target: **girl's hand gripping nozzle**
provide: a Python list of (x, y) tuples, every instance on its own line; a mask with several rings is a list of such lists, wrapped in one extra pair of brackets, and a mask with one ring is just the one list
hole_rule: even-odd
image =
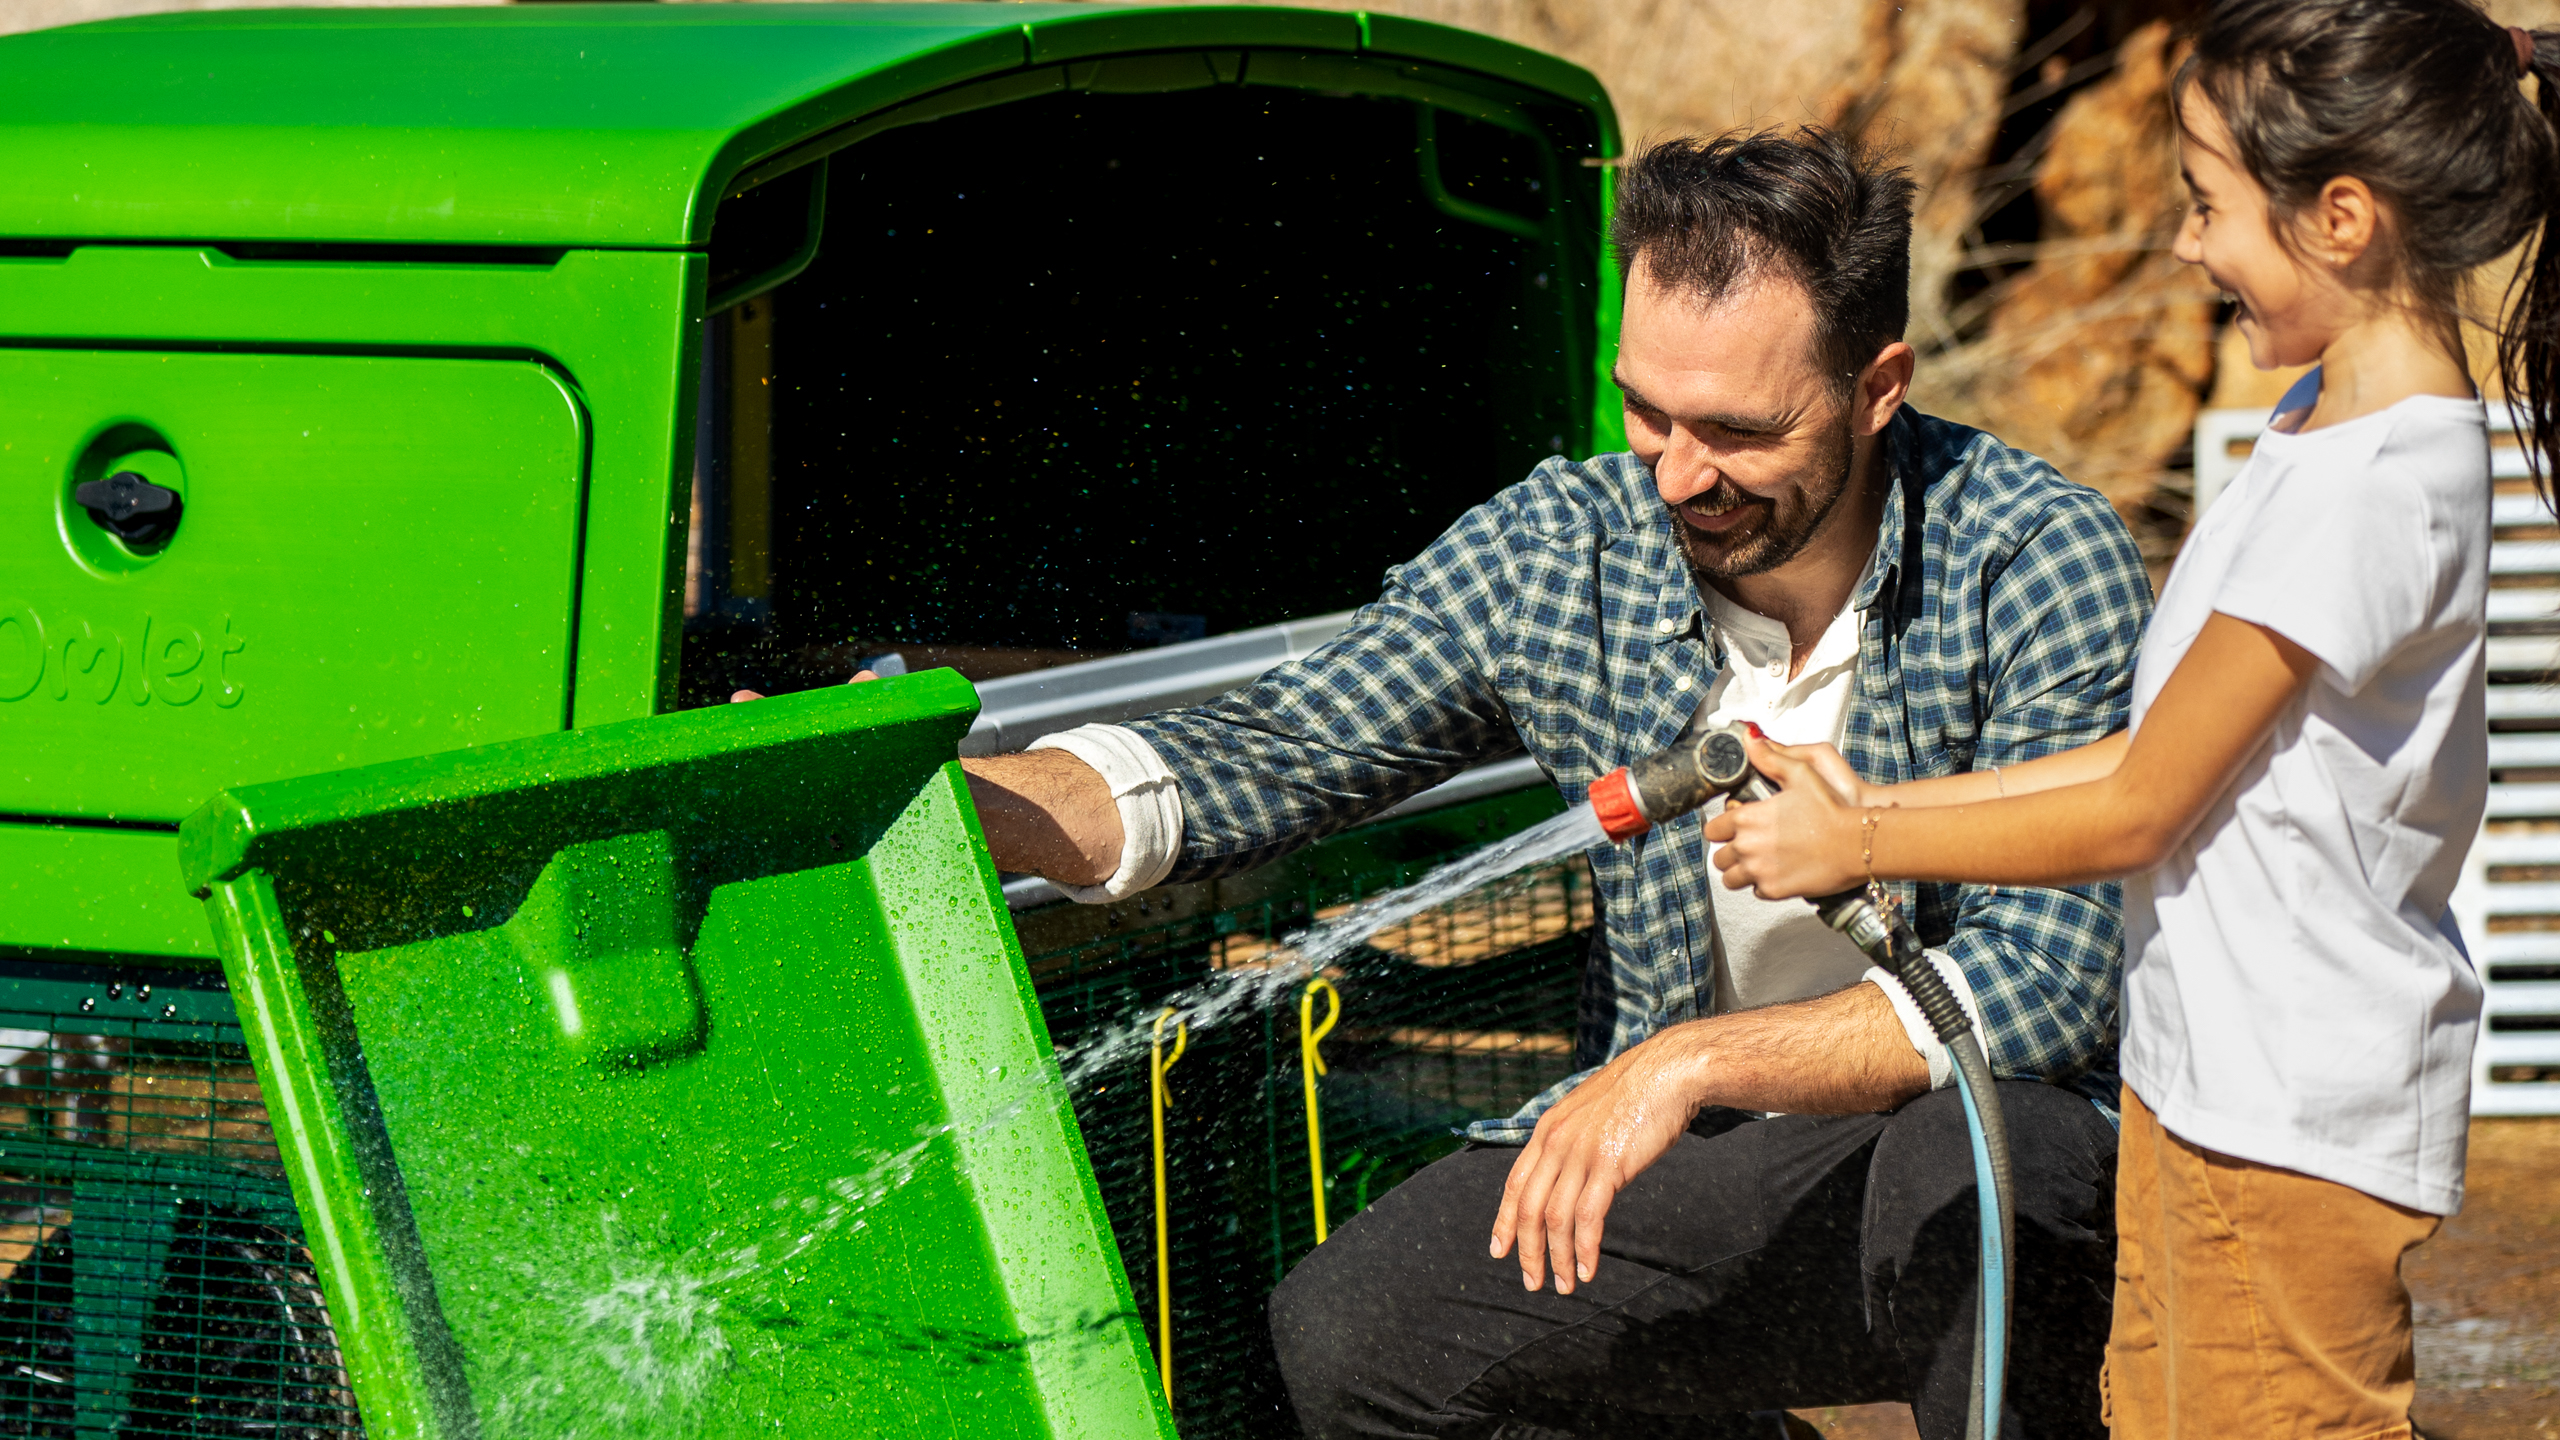
[[(1598, 780), (1591, 788), (1590, 800), (1608, 838), (1619, 844), (1720, 797), (1744, 803), (1774, 796), (1777, 788), (1751, 765), (1744, 738), (1766, 739), (1756, 726), (1744, 722), (1714, 727), (1694, 725), (1670, 745)], [(1969, 1020), (1925, 958), (1916, 933), (1896, 914), (1872, 902), (1864, 890), (1853, 890), (1812, 900), (1819, 916), (1890, 972), (1902, 977), (1944, 1041), (1971, 1028)], [(1944, 1016), (1922, 992), (1925, 987), (1944, 999)]]

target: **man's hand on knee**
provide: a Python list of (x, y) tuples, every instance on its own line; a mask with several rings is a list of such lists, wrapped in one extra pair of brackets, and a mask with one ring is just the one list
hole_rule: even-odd
[(1625, 1052), (1547, 1111), (1510, 1172), (1492, 1234), (1492, 1254), (1499, 1258), (1517, 1241), (1525, 1286), (1536, 1291), (1552, 1268), (1559, 1294), (1595, 1274), (1606, 1215), (1617, 1193), (1675, 1143), (1701, 1108), (1712, 1103), (1747, 1110), (1834, 1115), (1888, 1110), (1929, 1089), (1929, 1072), (1881, 988), (1864, 982), (1824, 996), (1683, 1023), (1665, 1030)]
[(1541, 1289), (1551, 1269), (1559, 1295), (1595, 1275), (1607, 1212), (1617, 1193), (1680, 1139), (1701, 1106), (1706, 1055), (1692, 1027), (1675, 1027), (1627, 1051), (1547, 1111), (1511, 1169), (1492, 1232), (1491, 1253), (1499, 1259), (1517, 1242), (1524, 1287)]

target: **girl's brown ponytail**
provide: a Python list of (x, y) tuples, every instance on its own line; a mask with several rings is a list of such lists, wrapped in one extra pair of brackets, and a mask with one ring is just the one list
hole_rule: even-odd
[[(2497, 349), (2500, 373), (2537, 486), (2547, 506), (2560, 510), (2560, 498), (2555, 498), (2555, 477), (2560, 477), (2560, 242), (2560, 176), (2544, 184), (2543, 225), (2513, 283)], [(2560, 134), (2560, 35), (2518, 31), (2528, 37), (2538, 108), (2548, 133)]]

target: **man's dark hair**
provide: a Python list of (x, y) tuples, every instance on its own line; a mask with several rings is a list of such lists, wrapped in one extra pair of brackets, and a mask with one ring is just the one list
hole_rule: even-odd
[(1793, 133), (1765, 132), (1673, 140), (1653, 145), (1623, 169), (1610, 237), (1624, 279), (1641, 258), (1654, 282), (1711, 303), (1756, 272), (1773, 269), (1804, 287), (1816, 317), (1815, 357), (1843, 388), (1883, 346), (1901, 338), (1908, 319), (1908, 283), (1913, 183), (1905, 170), (1882, 162), (1831, 130), (1804, 126)]

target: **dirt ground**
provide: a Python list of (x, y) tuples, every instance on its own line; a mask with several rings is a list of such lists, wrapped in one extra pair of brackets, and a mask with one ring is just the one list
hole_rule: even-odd
[(2560, 1119), (2474, 1121), (2472, 1128), (2464, 1210), (2405, 1265), (2417, 1312), (2420, 1393), (2415, 1419), (2430, 1440), (2549, 1440), (2560, 1435)]
[[(2472, 1124), (2465, 1208), (2404, 1267), (2415, 1305), (2420, 1391), (2413, 1416), (2427, 1440), (2560, 1440), (2560, 1119), (2483, 1119)], [(1892, 1404), (1800, 1412), (1824, 1436), (1846, 1440), (1917, 1440), (1906, 1406)]]

